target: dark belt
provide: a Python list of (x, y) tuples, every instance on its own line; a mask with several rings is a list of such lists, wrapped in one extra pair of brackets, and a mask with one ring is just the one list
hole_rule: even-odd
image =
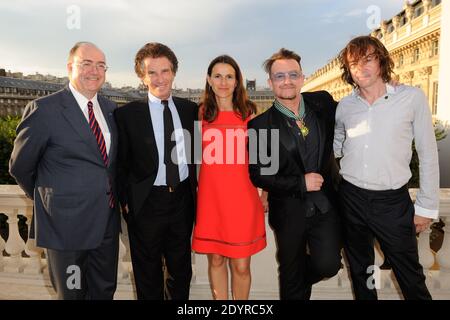
[(189, 182), (189, 178), (188, 178), (183, 181), (179, 183), (176, 187), (168, 186), (154, 186), (151, 188), (155, 191), (162, 192), (167, 192), (172, 193), (178, 190), (186, 185), (188, 185)]

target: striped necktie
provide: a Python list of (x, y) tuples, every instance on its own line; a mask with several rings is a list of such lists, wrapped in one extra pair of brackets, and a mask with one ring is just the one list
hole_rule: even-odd
[[(105, 140), (95, 116), (93, 109), (93, 105), (92, 101), (88, 101), (88, 106), (89, 124), (92, 131), (96, 139), (101, 155), (103, 161), (106, 167), (108, 167), (109, 160), (108, 157)], [(109, 196), (109, 207), (114, 209), (114, 197), (110, 183)]]

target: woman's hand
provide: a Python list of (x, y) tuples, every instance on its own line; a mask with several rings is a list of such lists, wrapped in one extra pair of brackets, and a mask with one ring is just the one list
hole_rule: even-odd
[(264, 212), (267, 212), (268, 210), (268, 192), (263, 190), (262, 191), (260, 197), (260, 199), (264, 209)]

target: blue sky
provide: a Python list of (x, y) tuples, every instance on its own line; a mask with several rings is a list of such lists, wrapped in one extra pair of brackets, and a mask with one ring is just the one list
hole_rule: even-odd
[(301, 54), (304, 72), (308, 75), (328, 62), (352, 37), (370, 33), (370, 27), (380, 19), (389, 19), (402, 10), (404, 0), (343, 0), (339, 1), (323, 0), (102, 0), (73, 0), (69, 1), (55, 0), (0, 0), (0, 68), (29, 74), (37, 72), (62, 76), (66, 75), (65, 65), (69, 49), (77, 41), (93, 41), (105, 52), (109, 67), (107, 80), (117, 87), (128, 85), (136, 86), (140, 82), (134, 72), (134, 57), (138, 49), (148, 42), (162, 42), (173, 49), (179, 60), (179, 70), (174, 84), (179, 88), (203, 88), (208, 64), (217, 55), (228, 54), (234, 57), (240, 65), (245, 79), (257, 79), (257, 86), (264, 86), (267, 78), (261, 66), (264, 60), (282, 46)]

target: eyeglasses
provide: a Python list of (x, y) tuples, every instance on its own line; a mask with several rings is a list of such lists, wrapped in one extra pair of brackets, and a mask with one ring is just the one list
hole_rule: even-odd
[(352, 69), (356, 69), (360, 64), (363, 66), (364, 66), (374, 61), (378, 58), (376, 54), (374, 53), (372, 53), (362, 57), (356, 61), (349, 61), (349, 68)]
[(285, 73), (283, 72), (278, 72), (274, 74), (272, 74), (272, 80), (276, 82), (280, 82), (285, 81), (286, 78), (288, 78), (293, 81), (295, 81), (301, 78), (302, 77), (302, 73), (296, 71), (293, 71)]
[(108, 68), (106, 64), (101, 62), (99, 63), (94, 63), (91, 61), (84, 61), (80, 63), (75, 64), (79, 66), (80, 66), (83, 71), (90, 70), (95, 67), (96, 70), (100, 72), (105, 72), (109, 69)]

